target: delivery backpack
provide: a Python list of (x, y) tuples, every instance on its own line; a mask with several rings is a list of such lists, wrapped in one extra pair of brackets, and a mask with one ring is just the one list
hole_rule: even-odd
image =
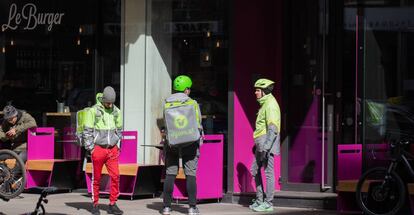
[(102, 115), (102, 114), (100, 111), (93, 107), (87, 107), (83, 109), (78, 111), (77, 110), (76, 117), (76, 142), (79, 146), (83, 147), (84, 145), (84, 137), (83, 139), (84, 133), (86, 119), (86, 116), (90, 110), (91, 109), (95, 109), (96, 111), (95, 118), (95, 122), (97, 122)]
[(198, 114), (199, 112), (195, 109), (198, 107), (193, 99), (189, 99), (183, 102), (180, 101), (166, 102), (164, 109), (164, 118), (167, 131), (167, 138), (168, 144), (172, 147), (183, 147), (191, 144), (194, 142), (199, 140), (201, 136), (199, 129)]

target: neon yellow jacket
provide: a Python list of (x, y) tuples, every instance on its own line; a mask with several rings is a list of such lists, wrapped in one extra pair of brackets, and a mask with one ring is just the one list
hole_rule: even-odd
[(111, 110), (106, 110), (102, 103), (101, 104), (102, 93), (98, 93), (96, 96), (96, 104), (91, 108), (87, 111), (85, 118), (85, 148), (88, 150), (93, 150), (94, 145), (109, 146), (113, 146), (117, 143), (119, 148), (120, 140), (122, 136), (122, 114), (119, 108), (114, 105)]
[(281, 123), (280, 110), (279, 106), (276, 100), (272, 94), (268, 94), (257, 100), (261, 106), (258, 112), (256, 122), (255, 129), (253, 137), (254, 137), (256, 146), (259, 151), (269, 151), (275, 154), (279, 154), (280, 151), (279, 146), (280, 127)]

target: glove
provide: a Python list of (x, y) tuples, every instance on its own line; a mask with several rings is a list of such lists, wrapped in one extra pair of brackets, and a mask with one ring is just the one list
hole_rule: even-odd
[(258, 151), (257, 153), (257, 157), (258, 161), (262, 162), (266, 160), (266, 158), (267, 160), (269, 156), (269, 152), (265, 151)]

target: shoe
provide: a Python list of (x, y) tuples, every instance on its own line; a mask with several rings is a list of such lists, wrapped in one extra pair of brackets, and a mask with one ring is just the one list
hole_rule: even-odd
[(119, 207), (115, 204), (111, 205), (109, 205), (109, 207), (107, 211), (108, 214), (122, 215), (123, 213), (123, 211), (119, 209)]
[(270, 204), (266, 202), (263, 202), (263, 203), (256, 207), (252, 209), (253, 211), (258, 212), (269, 212), (273, 211), (273, 205)]
[(188, 215), (199, 215), (200, 213), (198, 208), (194, 206), (195, 207), (190, 207), (188, 210)]
[(250, 204), (249, 207), (252, 211), (254, 207), (255, 208), (259, 206), (262, 202), (256, 199), (253, 199), (252, 202), (251, 206)]
[(164, 207), (162, 211), (162, 215), (170, 215), (172, 211), (173, 210), (169, 207)]
[(98, 206), (96, 205), (94, 205), (91, 212), (92, 215), (100, 215), (100, 211)]

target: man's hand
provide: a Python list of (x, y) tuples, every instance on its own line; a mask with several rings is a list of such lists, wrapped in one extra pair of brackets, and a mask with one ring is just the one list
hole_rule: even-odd
[(10, 129), (10, 130), (6, 132), (7, 137), (9, 137), (10, 138), (15, 136), (16, 134), (16, 130), (17, 129), (14, 128)]

